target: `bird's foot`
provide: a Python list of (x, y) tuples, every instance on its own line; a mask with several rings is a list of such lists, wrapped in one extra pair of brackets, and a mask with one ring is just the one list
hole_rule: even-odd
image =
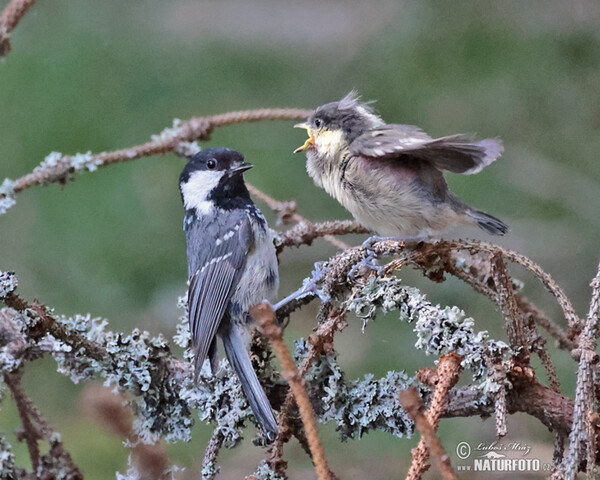
[(422, 234), (410, 235), (406, 235), (385, 237), (376, 235), (370, 237), (363, 242), (362, 246), (367, 249), (368, 252), (373, 253), (374, 245), (379, 242), (389, 241), (402, 242), (420, 242), (426, 240), (428, 237), (428, 235), (420, 233)]

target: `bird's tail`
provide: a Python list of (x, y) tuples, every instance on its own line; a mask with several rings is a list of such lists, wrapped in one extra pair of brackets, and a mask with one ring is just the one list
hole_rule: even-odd
[(497, 218), (482, 211), (470, 208), (466, 211), (466, 215), (475, 221), (480, 228), (489, 233), (495, 235), (503, 235), (507, 233), (509, 228), (504, 222)]
[(247, 346), (238, 327), (232, 325), (225, 329), (221, 329), (221, 333), (227, 357), (230, 363), (233, 367), (241, 383), (244, 392), (252, 410), (263, 432), (271, 443), (277, 435), (278, 431), (277, 423), (275, 419), (268, 399), (257, 377), (250, 360)]

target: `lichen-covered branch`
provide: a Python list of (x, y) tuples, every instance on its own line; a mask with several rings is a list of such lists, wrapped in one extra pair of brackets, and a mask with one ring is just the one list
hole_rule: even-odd
[(123, 149), (95, 154), (90, 152), (71, 155), (64, 155), (58, 152), (52, 152), (32, 172), (14, 180), (5, 179), (0, 186), (0, 215), (15, 204), (15, 194), (37, 185), (46, 185), (50, 183), (57, 183), (64, 184), (70, 180), (74, 173), (90, 172), (111, 164), (138, 159), (143, 157), (170, 152), (182, 146), (186, 148), (186, 143), (198, 140), (207, 141), (215, 128), (241, 123), (271, 120), (302, 120), (309, 114), (309, 110), (293, 108), (262, 109), (230, 112), (206, 117), (194, 117), (186, 121), (175, 120), (172, 127), (167, 128), (157, 135), (153, 135), (149, 142)]
[[(434, 417), (428, 420), (434, 426), (442, 411), (444, 417), (496, 415), (502, 426), (506, 415), (521, 411), (535, 417), (561, 438), (568, 436), (573, 425), (584, 425), (580, 438), (598, 439), (598, 423), (589, 421), (598, 389), (595, 363), (590, 365), (590, 375), (579, 374), (576, 402), (561, 394), (559, 385), (552, 382), (549, 387), (539, 382), (527, 356), (520, 355), (524, 340), (532, 353), (544, 354), (534, 325), (547, 317), (515, 291), (515, 283), (500, 262), (518, 257), (486, 244), (469, 241), (406, 244), (390, 240), (377, 241), (344, 250), (325, 262), (317, 264), (311, 278), (306, 279), (298, 294), (281, 303), (276, 313), (280, 321), (307, 301), (318, 298), (322, 302), (313, 335), (296, 343), (295, 362), (299, 366), (294, 379), (303, 382), (318, 420), (335, 423), (342, 439), (357, 438), (376, 428), (400, 437), (411, 432), (414, 425), (399, 403), (398, 392), (414, 385), (420, 385)], [(196, 386), (191, 378), (191, 351), (187, 349), (183, 360), (173, 357), (166, 339), (136, 330), (128, 334), (109, 331), (107, 321), (86, 316), (60, 317), (38, 302), (27, 302), (16, 294), (17, 282), (15, 275), (0, 271), (0, 298), (8, 307), (0, 317), (0, 368), (3, 374), (13, 372), (38, 356), (50, 353), (56, 361), (60, 372), (77, 382), (100, 377), (108, 384), (132, 393), (133, 432), (141, 442), (151, 443), (162, 437), (172, 441), (188, 439), (196, 410), (200, 420), (212, 423), (216, 430), (207, 451), (206, 478), (211, 478), (218, 468), (215, 462), (218, 449), (239, 444), (245, 423), (254, 420), (236, 379), (225, 359), (214, 377), (208, 370), (201, 372), (201, 383)], [(423, 378), (421, 382), (403, 372), (391, 372), (378, 380), (371, 375), (349, 381), (337, 363), (334, 335), (346, 325), (348, 312), (356, 314), (366, 327), (382, 312), (397, 312), (401, 321), (413, 324), (415, 348), (437, 356), (453, 352), (461, 356), (460, 367), (470, 370), (473, 379), (469, 387), (435, 387)], [(454, 274), (495, 302), (502, 310), (510, 328), (509, 343), (493, 339), (459, 308), (434, 305), (418, 289), (404, 285), (395, 273), (407, 265), (418, 268), (435, 281), (442, 281), (445, 274)], [(293, 398), (279, 372), (271, 364), (268, 346), (259, 343), (252, 356), (261, 381), (279, 412), (280, 436), (272, 447), (268, 462), (261, 464), (255, 473), (256, 478), (285, 478), (284, 444), (294, 435), (310, 445), (312, 436), (302, 436), (307, 425), (295, 415)], [(592, 304), (583, 331), (577, 336), (578, 324), (573, 318), (568, 333), (557, 327), (556, 335), (566, 345), (580, 346), (574, 354), (593, 360), (587, 352), (594, 351), (600, 287), (595, 279)], [(307, 243), (324, 234), (357, 231), (350, 222), (300, 225), (278, 237), (285, 247)], [(588, 441), (583, 457), (578, 447), (574, 470), (595, 465), (596, 443)], [(547, 274), (540, 275), (539, 268), (520, 261), (560, 299), (562, 291)], [(185, 313), (173, 341), (186, 349), (190, 340)], [(570, 306), (562, 298), (563, 311), (567, 317)], [(322, 468), (321, 474), (331, 478), (329, 469)]]
[(588, 475), (592, 478), (598, 470), (596, 462), (598, 457), (597, 445), (598, 441), (597, 421), (593, 420), (599, 416), (594, 408), (595, 399), (594, 386), (594, 380), (598, 381), (594, 374), (596, 370), (595, 365), (599, 364), (600, 358), (596, 350), (597, 345), (598, 323), (600, 319), (600, 264), (597, 273), (591, 284), (592, 290), (592, 297), (588, 314), (579, 341), (579, 347), (574, 353), (579, 362), (574, 407), (574, 414), (572, 427), (569, 438), (569, 451), (562, 467), (566, 480), (574, 479), (579, 469), (580, 463), (585, 462)]

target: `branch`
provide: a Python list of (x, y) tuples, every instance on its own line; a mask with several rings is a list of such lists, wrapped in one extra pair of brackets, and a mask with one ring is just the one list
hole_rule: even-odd
[(330, 480), (330, 473), (316, 424), (315, 415), (308, 396), (303, 384), (303, 380), (283, 340), (282, 331), (275, 321), (275, 315), (270, 305), (265, 302), (251, 308), (251, 316), (257, 324), (262, 334), (268, 338), (281, 364), (283, 377), (287, 380), (296, 400), (306, 432), (316, 471), (319, 480)]
[(418, 480), (422, 478), (422, 475), (428, 468), (426, 461), (431, 451), (438, 469), (442, 474), (443, 480), (456, 480), (457, 476), (453, 469), (448, 455), (444, 449), (439, 438), (435, 434), (436, 429), (427, 417), (423, 403), (419, 396), (417, 388), (412, 387), (407, 390), (400, 392), (399, 397), (403, 407), (413, 420), (421, 435), (418, 447), (412, 450), (412, 460), (411, 467), (406, 478), (408, 480)]
[(575, 477), (579, 469), (579, 465), (583, 460), (582, 451), (586, 452), (587, 473), (591, 478), (596, 470), (597, 444), (597, 431), (595, 431), (593, 418), (597, 416), (594, 409), (594, 372), (600, 360), (599, 356), (596, 352), (598, 327), (600, 308), (600, 263), (597, 273), (591, 283), (592, 291), (592, 297), (589, 310), (584, 327), (579, 340), (579, 348), (573, 352), (578, 357), (579, 363), (575, 396), (575, 412), (569, 439), (570, 445), (569, 452), (562, 465), (566, 478), (570, 479)]
[[(350, 220), (327, 221), (318, 223), (313, 223), (299, 216), (295, 220), (299, 222), (296, 226), (280, 234), (280, 237), (277, 242), (277, 253), (281, 252), (284, 248), (293, 246), (298, 247), (302, 245), (311, 245), (313, 240), (317, 238), (323, 237), (331, 243), (343, 250), (351, 247), (337, 239), (332, 235), (361, 234), (370, 232), (357, 222)], [(333, 243), (332, 239), (337, 242)]]
[(35, 0), (11, 0), (9, 4), (4, 9), (0, 15), (0, 57), (4, 57), (11, 51), (10, 39), (10, 35), (18, 23), (28, 10), (35, 2)]
[(219, 471), (217, 464), (217, 457), (222, 444), (222, 436), (219, 431), (215, 431), (208, 442), (202, 462), (202, 472), (201, 470), (202, 480), (212, 480), (215, 478)]
[(450, 353), (441, 356), (438, 363), (438, 368), (434, 379), (429, 376), (429, 380), (435, 387), (432, 402), (427, 412), (423, 413), (424, 407), (415, 387), (400, 393), (400, 401), (415, 423), (422, 436), (417, 447), (413, 449), (411, 466), (407, 475), (407, 480), (416, 480), (421, 478), (428, 468), (427, 461), (431, 452), (438, 468), (442, 474), (444, 479), (455, 479), (456, 475), (450, 463), (449, 458), (435, 433), (439, 424), (440, 417), (446, 409), (449, 391), (458, 383), (462, 357), (455, 353)]
[[(323, 237), (331, 244), (342, 250), (349, 248), (349, 245), (335, 238), (333, 235), (343, 235), (349, 233), (365, 233), (369, 231), (354, 221), (341, 221), (325, 222), (321, 224), (314, 224), (304, 217), (296, 212), (296, 202), (283, 202), (276, 200), (272, 197), (251, 185), (247, 184), (249, 191), (268, 205), (270, 209), (277, 213), (282, 223), (286, 224), (293, 221), (299, 225), (283, 233), (281, 238), (276, 246), (278, 255), (285, 247), (292, 246), (299, 246), (305, 244), (310, 245), (315, 238)], [(315, 225), (319, 225), (318, 229)]]
[(21, 380), (22, 372), (15, 372), (14, 374), (4, 374), (4, 381), (9, 389), (17, 407), (22, 426), (22, 436), (26, 441), (34, 473), (38, 470), (40, 461), (40, 454), (38, 445), (38, 441), (44, 438), (41, 433), (34, 425), (30, 413), (31, 402), (22, 389)]
[(117, 163), (157, 154), (163, 154), (171, 151), (184, 142), (191, 142), (197, 140), (207, 141), (215, 129), (224, 126), (242, 123), (270, 120), (303, 120), (310, 114), (309, 110), (293, 108), (273, 108), (231, 112), (205, 117), (194, 117), (185, 122), (175, 121), (173, 127), (165, 129), (158, 135), (153, 136), (150, 142), (128, 148), (95, 154), (88, 153), (71, 156), (54, 152), (47, 156), (45, 160), (30, 173), (12, 181), (7, 179), (0, 187), (0, 214), (14, 204), (14, 195), (34, 186), (55, 183), (65, 184), (75, 172), (94, 171), (101, 167)]

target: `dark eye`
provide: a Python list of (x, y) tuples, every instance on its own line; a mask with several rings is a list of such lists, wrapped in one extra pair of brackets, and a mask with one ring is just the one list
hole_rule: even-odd
[(211, 169), (215, 169), (217, 165), (217, 161), (214, 159), (209, 159), (207, 162), (207, 168), (213, 170)]
[(315, 118), (313, 123), (316, 128), (321, 128), (323, 125), (323, 120), (322, 120), (319, 118)]

